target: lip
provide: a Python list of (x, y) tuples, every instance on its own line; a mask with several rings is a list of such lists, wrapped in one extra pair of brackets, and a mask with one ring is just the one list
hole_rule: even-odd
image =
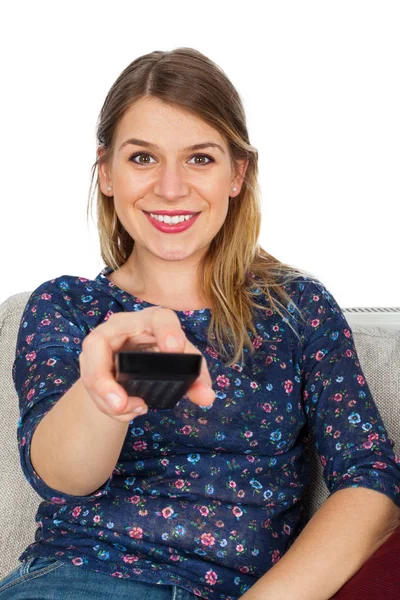
[(152, 213), (153, 214), (159, 215), (176, 216), (199, 214), (200, 211), (193, 211), (177, 210), (175, 211), (164, 210), (160, 211), (142, 211), (148, 214)]
[[(167, 233), (179, 233), (184, 231), (188, 229), (193, 226), (194, 222), (197, 220), (201, 213), (198, 213), (190, 219), (181, 223), (174, 225), (169, 225), (158, 221), (152, 218), (149, 213), (143, 211), (147, 218), (154, 227), (160, 231)], [(188, 214), (194, 214), (192, 213), (185, 213)]]

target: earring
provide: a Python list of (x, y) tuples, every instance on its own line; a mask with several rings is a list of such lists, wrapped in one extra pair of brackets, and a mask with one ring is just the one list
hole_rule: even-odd
[(108, 191), (110, 192), (112, 188), (110, 187), (112, 186), (108, 186)]

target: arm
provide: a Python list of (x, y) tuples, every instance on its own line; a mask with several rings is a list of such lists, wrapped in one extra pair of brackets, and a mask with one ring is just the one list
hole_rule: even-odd
[(21, 466), (27, 480), (39, 496), (49, 502), (66, 503), (79, 501), (96, 502), (99, 496), (107, 494), (113, 472), (129, 424), (116, 422), (98, 410), (84, 388), (80, 379), (79, 357), (87, 328), (74, 304), (74, 297), (80, 297), (81, 290), (70, 287), (68, 297), (56, 286), (58, 280), (46, 282), (34, 291), (29, 299), (22, 316), (18, 336), (12, 374), (15, 388), (19, 398), (20, 418), (17, 431)]
[(328, 600), (345, 584), (392, 534), (400, 524), (400, 509), (392, 500), (382, 493), (367, 488), (355, 487), (340, 490), (330, 496), (321, 506), (283, 557), (241, 597), (241, 600)]

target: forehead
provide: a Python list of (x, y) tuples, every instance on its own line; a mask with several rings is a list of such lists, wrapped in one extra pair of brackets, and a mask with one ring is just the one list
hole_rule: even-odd
[(115, 143), (117, 147), (129, 137), (133, 137), (149, 141), (161, 147), (166, 147), (170, 149), (182, 147), (201, 142), (206, 140), (215, 142), (227, 149), (227, 144), (219, 132), (203, 120), (179, 107), (167, 104), (156, 98), (145, 97), (139, 100), (127, 109), (117, 126), (115, 134)]

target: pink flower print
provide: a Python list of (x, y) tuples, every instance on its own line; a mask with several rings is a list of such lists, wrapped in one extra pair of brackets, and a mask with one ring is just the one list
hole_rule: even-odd
[(324, 456), (320, 456), (320, 461), (323, 467), (325, 467), (327, 463), (327, 461), (325, 457)]
[(333, 398), (335, 402), (341, 402), (343, 398), (342, 394), (338, 393), (336, 393)]
[(26, 360), (30, 362), (34, 361), (36, 357), (36, 352), (33, 351), (28, 353), (25, 356)]
[(41, 325), (46, 326), (50, 325), (51, 321), (48, 319), (43, 319), (40, 324)]
[(74, 508), (72, 512), (72, 516), (74, 517), (78, 517), (80, 514), (82, 509), (81, 506), (78, 506)]
[(357, 379), (358, 382), (361, 386), (365, 384), (365, 380), (363, 376), (358, 374)]
[(237, 495), (239, 498), (243, 498), (245, 495), (245, 494), (244, 490), (239, 490), (237, 494)]
[(93, 520), (95, 523), (99, 523), (100, 521), (100, 515), (95, 515), (95, 518), (94, 516)]
[(64, 335), (61, 339), (61, 341), (67, 343), (65, 342), (69, 342), (69, 337), (65, 336)]
[(244, 565), (239, 568), (239, 570), (240, 572), (245, 574), (249, 572), (249, 567)]
[(147, 443), (141, 440), (137, 440), (133, 445), (133, 449), (139, 451), (145, 450), (147, 447)]
[(275, 564), (280, 560), (280, 551), (275, 549), (272, 555), (272, 563)]
[(293, 382), (290, 380), (286, 380), (284, 384), (284, 388), (286, 393), (289, 394), (293, 391)]
[(230, 486), (228, 487), (235, 489), (237, 485), (236, 482), (235, 482), (231, 480), (228, 485)]
[(376, 433), (372, 433), (368, 435), (368, 439), (372, 441), (380, 440), (379, 439), (379, 435)]
[(326, 431), (327, 433), (331, 433), (332, 429), (333, 429), (331, 425), (330, 425), (326, 427)]
[(258, 388), (258, 384), (257, 383), (252, 381), (250, 384), (250, 386), (252, 389), (256, 389)]
[(349, 338), (351, 337), (351, 332), (347, 329), (346, 328), (343, 332), (346, 337)]
[(56, 362), (56, 360), (51, 358), (50, 358), (46, 361), (46, 365), (49, 366), (53, 366)]
[(169, 460), (165, 458), (161, 460), (161, 464), (164, 466), (167, 466), (169, 464)]
[(283, 527), (284, 532), (288, 535), (291, 533), (291, 527), (289, 525), (285, 524)]
[(161, 511), (164, 518), (169, 518), (173, 513), (174, 512), (172, 508), (170, 507), (166, 507)]
[(325, 355), (323, 351), (322, 350), (318, 350), (318, 351), (315, 356), (316, 360), (319, 361), (323, 359)]
[(175, 561), (179, 561), (180, 559), (179, 555), (175, 554), (171, 554), (169, 558), (171, 559), (169, 560)]
[(246, 455), (246, 460), (247, 458), (248, 462), (253, 463), (255, 461), (255, 457), (251, 455)]
[(216, 524), (216, 526), (220, 528), (223, 527), (224, 527), (224, 522), (222, 520), (218, 520), (215, 524)]
[(312, 320), (310, 324), (311, 324), (311, 326), (315, 328), (319, 326), (320, 322), (320, 320), (319, 319), (316, 319)]
[(215, 543), (215, 537), (211, 535), (213, 534), (207, 533), (205, 533), (201, 535), (200, 540), (201, 538), (201, 543), (205, 546), (213, 546)]
[(233, 507), (232, 512), (236, 517), (238, 517), (242, 516), (243, 512), (238, 506), (234, 506), (236, 507)]
[(55, 379), (54, 382), (54, 383), (58, 384), (57, 385), (62, 383), (62, 379), (58, 378), (59, 379)]
[(256, 336), (253, 341), (253, 347), (257, 349), (261, 347), (259, 346), (262, 346), (263, 341), (261, 336)]
[(139, 559), (139, 557), (138, 556), (130, 555), (125, 555), (123, 558), (124, 562), (128, 564), (131, 564), (138, 561)]
[(210, 569), (206, 574), (205, 577), (206, 582), (210, 585), (215, 585), (215, 584), (217, 581), (217, 575), (214, 571)]
[(265, 360), (265, 363), (267, 366), (273, 362), (273, 357), (269, 355), (268, 355)]
[(136, 495), (130, 498), (130, 503), (135, 504), (137, 504), (140, 500), (140, 496)]
[(175, 487), (179, 489), (181, 489), (184, 485), (184, 480), (180, 479), (175, 482)]
[(41, 295), (41, 299), (48, 300), (52, 299), (51, 298), (51, 295), (46, 293), (44, 293)]
[(340, 437), (341, 434), (340, 431), (336, 430), (338, 431), (335, 431), (334, 436), (333, 435), (334, 439), (338, 439), (336, 438)]
[(35, 335), (36, 334), (32, 334), (26, 337), (26, 341), (29, 345), (31, 343)]
[(262, 406), (263, 410), (268, 413), (270, 413), (272, 409), (271, 404), (267, 403), (264, 403)]
[(208, 346), (206, 347), (206, 351), (212, 358), (217, 359), (218, 357), (218, 353), (213, 350), (213, 349)]
[(208, 516), (209, 512), (209, 510), (206, 506), (202, 506), (199, 508), (199, 512), (200, 512), (202, 516)]
[(143, 536), (143, 529), (139, 527), (133, 527), (133, 528), (129, 530), (129, 536), (132, 538), (137, 539), (141, 539)]
[(253, 436), (253, 432), (250, 431), (246, 431), (244, 434), (245, 437), (248, 438), (252, 437)]
[(27, 400), (29, 401), (35, 393), (35, 391), (33, 388), (28, 392), (27, 396)]
[(216, 380), (217, 385), (222, 388), (226, 388), (229, 387), (230, 383), (228, 378), (227, 377), (223, 375), (219, 375)]
[(186, 435), (190, 434), (192, 430), (192, 427), (189, 425), (185, 425), (181, 430), (182, 433)]
[(244, 550), (244, 546), (242, 544), (238, 544), (237, 546), (236, 544), (236, 551), (239, 552), (243, 552)]
[(369, 449), (373, 446), (373, 442), (369, 440), (370, 441), (364, 442), (363, 447), (367, 449)]
[(376, 461), (378, 462), (373, 463), (372, 467), (379, 469), (386, 469), (387, 467), (388, 466), (384, 463), (380, 462)]

